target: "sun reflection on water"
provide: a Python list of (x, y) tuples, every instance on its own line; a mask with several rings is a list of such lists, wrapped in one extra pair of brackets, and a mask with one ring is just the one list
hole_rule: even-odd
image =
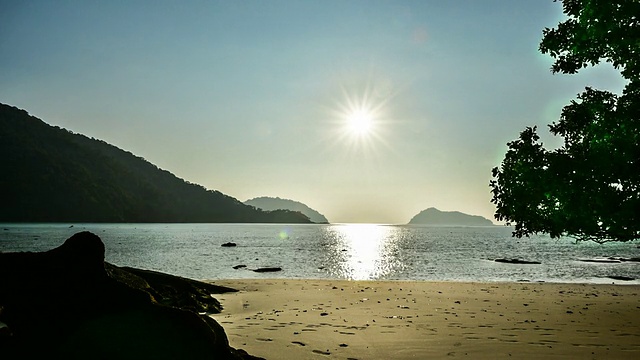
[(398, 246), (391, 226), (374, 224), (342, 224), (331, 226), (330, 230), (337, 242), (331, 246), (334, 267), (332, 271), (345, 278), (356, 280), (363, 280), (383, 278), (394, 270), (399, 263), (398, 254)]

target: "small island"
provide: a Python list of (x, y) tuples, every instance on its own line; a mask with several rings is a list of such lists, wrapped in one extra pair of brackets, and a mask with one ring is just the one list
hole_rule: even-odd
[(413, 217), (408, 224), (413, 225), (453, 226), (494, 226), (493, 222), (481, 216), (465, 214), (457, 211), (441, 211), (432, 207), (422, 211)]
[(245, 201), (243, 204), (253, 206), (264, 211), (286, 210), (300, 212), (309, 218), (312, 222), (322, 224), (328, 224), (329, 222), (326, 217), (322, 214), (303, 203), (288, 199), (284, 199), (277, 197), (258, 197), (251, 199)]

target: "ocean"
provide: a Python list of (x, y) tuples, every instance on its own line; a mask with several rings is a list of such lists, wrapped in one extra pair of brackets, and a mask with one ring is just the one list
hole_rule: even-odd
[[(507, 227), (438, 227), (403, 225), (350, 224), (313, 225), (252, 224), (0, 224), (0, 252), (31, 251), (45, 251), (58, 246), (76, 232), (90, 231), (101, 237), (106, 247), (105, 260), (116, 265), (149, 269), (196, 279), (297, 278), (371, 280), (477, 281), (484, 282), (500, 282), (509, 281), (640, 284), (640, 262), (592, 263), (585, 260), (640, 257), (640, 242), (598, 244), (590, 242), (579, 242), (566, 238), (558, 240), (543, 236), (519, 239), (511, 238), (511, 229)], [(497, 258), (518, 259), (541, 262), (541, 264), (511, 264), (494, 262)], [(263, 267), (280, 267), (283, 271), (266, 273), (251, 271)], [(621, 276), (637, 279), (632, 281), (613, 280), (611, 276)], [(237, 243), (236, 247), (221, 247), (226, 242)]]

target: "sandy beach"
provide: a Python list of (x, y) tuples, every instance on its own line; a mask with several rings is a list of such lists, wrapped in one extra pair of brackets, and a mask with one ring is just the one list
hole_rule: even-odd
[(216, 295), (225, 308), (221, 314), (213, 315), (223, 326), (233, 347), (245, 349), (251, 354), (269, 359), (430, 359), (463, 357), (474, 359), (510, 358), (517, 359), (550, 358), (640, 359), (640, 286), (630, 285), (559, 284), (543, 283), (488, 283), (308, 280), (252, 280), (217, 280), (212, 283), (240, 289), (238, 293)]

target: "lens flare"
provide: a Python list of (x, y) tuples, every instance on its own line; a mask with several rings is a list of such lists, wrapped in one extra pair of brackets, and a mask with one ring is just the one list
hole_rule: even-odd
[(289, 238), (289, 229), (284, 229), (280, 231), (278, 235), (281, 240), (285, 240)]

